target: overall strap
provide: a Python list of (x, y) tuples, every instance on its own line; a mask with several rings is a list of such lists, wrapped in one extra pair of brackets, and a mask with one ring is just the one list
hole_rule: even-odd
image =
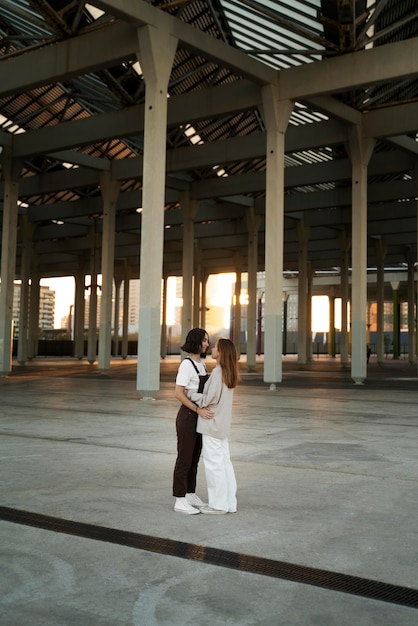
[(194, 361), (189, 357), (185, 357), (185, 361), (186, 359), (189, 360), (191, 362), (197, 374), (200, 375), (200, 373)]
[(209, 377), (207, 373), (207, 371), (206, 366), (204, 362), (202, 362), (206, 373), (205, 374), (201, 374), (198, 369), (194, 361), (189, 357), (185, 357), (185, 359), (189, 360), (192, 364), (195, 370), (198, 375), (199, 379), (198, 393), (202, 393), (204, 388), (204, 386)]

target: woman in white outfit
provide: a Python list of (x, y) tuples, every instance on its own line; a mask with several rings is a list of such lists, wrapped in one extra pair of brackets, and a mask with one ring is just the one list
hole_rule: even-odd
[(233, 391), (238, 381), (238, 359), (236, 350), (233, 342), (225, 338), (220, 338), (212, 349), (212, 355), (216, 360), (216, 365), (204, 387), (203, 393), (192, 391), (188, 393), (188, 397), (200, 407), (205, 407), (211, 410), (212, 414), (200, 412), (197, 422), (197, 432), (202, 434), (203, 456), (208, 492), (208, 507), (200, 507), (200, 512), (206, 514), (216, 514), (235, 513), (237, 509), (237, 503), (236, 494), (237, 488), (234, 470), (230, 458), (228, 437), (230, 432), (232, 411)]

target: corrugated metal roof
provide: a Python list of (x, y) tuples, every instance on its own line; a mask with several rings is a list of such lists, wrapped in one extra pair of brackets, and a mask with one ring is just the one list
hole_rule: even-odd
[[(368, 0), (163, 0), (150, 3), (215, 38), (236, 47), (269, 66), (280, 70), (369, 47), (418, 36), (418, 10), (416, 0), (389, 0), (383, 2)], [(89, 117), (144, 102), (144, 82), (137, 63), (130, 61), (97, 73), (77, 77), (58, 83), (0, 99), (0, 128), (12, 133), (55, 125), (65, 121)], [(0, 0), (0, 61), (75, 35), (82, 28), (95, 28), (114, 18), (91, 10), (82, 2), (35, 0)], [(214, 119), (201, 120), (189, 126), (169, 128), (167, 141), (169, 147), (179, 147), (252, 134), (264, 129), (262, 119), (257, 109)], [(169, 95), (173, 96), (240, 80), (233, 72), (180, 46), (177, 50), (168, 88)], [(375, 85), (335, 96), (363, 113), (378, 107), (418, 100), (418, 80), (410, 79)], [(111, 140), (80, 149), (85, 154), (113, 159), (127, 158), (142, 154), (143, 136), (139, 134), (128, 139)], [(180, 180), (204, 179), (218, 176), (220, 171), (230, 175), (256, 172), (265, 168), (265, 159), (258, 158), (226, 164), (215, 168), (198, 168), (173, 175)], [(286, 154), (286, 168), (332, 161), (346, 156), (346, 147), (342, 144), (336, 147), (301, 150)], [(313, 106), (297, 102), (290, 118), (289, 126), (313, 125), (322, 123), (328, 117)], [(99, 189), (89, 188), (36, 196), (25, 199), (32, 204), (68, 200), (99, 193)], [(50, 155), (39, 155), (25, 161), (24, 177), (64, 166)], [(316, 189), (328, 189), (340, 184), (332, 182), (296, 187), (302, 192), (312, 192)], [(139, 181), (125, 181), (122, 188), (139, 188)], [(391, 148), (379, 141), (375, 151), (387, 151)], [(384, 175), (372, 179), (386, 181)], [(255, 192), (252, 197), (259, 198), (261, 192)]]

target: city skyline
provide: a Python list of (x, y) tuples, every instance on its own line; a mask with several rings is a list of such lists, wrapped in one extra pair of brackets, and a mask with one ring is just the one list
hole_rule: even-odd
[[(61, 322), (64, 317), (68, 317), (71, 305), (74, 305), (75, 287), (74, 277), (69, 277), (54, 277), (41, 279), (40, 284), (45, 286), (49, 286), (55, 293), (55, 303), (54, 328), (62, 328)], [(312, 332), (329, 332), (329, 302), (327, 296), (313, 296), (312, 301)], [(235, 274), (222, 274), (216, 282), (213, 293), (211, 296), (213, 304), (224, 307), (229, 310), (231, 292), (227, 287), (235, 282)], [(336, 325), (338, 328), (338, 320), (340, 313), (336, 309)]]
[(40, 286), (49, 286), (51, 290), (55, 291), (55, 303), (54, 324), (54, 328), (61, 328), (61, 321), (63, 317), (69, 316), (70, 306), (74, 304), (75, 282), (73, 277), (59, 277), (57, 278), (44, 278), (40, 280)]

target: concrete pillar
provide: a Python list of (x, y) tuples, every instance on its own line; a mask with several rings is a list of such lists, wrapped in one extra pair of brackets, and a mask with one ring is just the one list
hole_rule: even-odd
[(399, 289), (400, 281), (391, 281), (392, 292), (393, 306), (392, 326), (393, 340), (393, 359), (399, 359), (400, 353), (400, 310), (399, 293)]
[(206, 323), (206, 314), (208, 310), (206, 301), (207, 287), (207, 283), (209, 275), (207, 271), (203, 269), (202, 273), (203, 275), (202, 282), (201, 305), (201, 313), (200, 320), (201, 328), (205, 329)]
[(346, 367), (349, 361), (348, 356), (349, 351), (348, 350), (348, 309), (350, 288), (349, 285), (349, 256), (351, 248), (351, 238), (346, 232), (342, 232), (339, 237), (340, 248), (342, 252), (341, 259), (341, 274), (340, 278), (341, 290), (341, 324), (340, 347), (341, 364)]
[(352, 347), (351, 374), (353, 381), (357, 384), (362, 384), (367, 374), (366, 315), (367, 293), (367, 167), (375, 144), (375, 140), (363, 137), (361, 127), (358, 125), (348, 128), (349, 147), (352, 167), (352, 310)]
[(24, 214), (21, 218), (22, 246), (21, 271), (21, 289), (20, 300), (19, 323), (19, 334), (17, 350), (17, 361), (21, 366), (27, 361), (28, 357), (29, 323), (29, 292), (30, 268), (32, 257), (32, 253), (33, 235), (35, 228), (33, 223), (29, 222), (28, 218)]
[(258, 260), (258, 233), (260, 225), (260, 216), (254, 214), (254, 209), (251, 207), (246, 209), (246, 218), (248, 233), (248, 294), (247, 317), (247, 367), (249, 371), (254, 371), (256, 363), (256, 328), (257, 306), (257, 282)]
[(329, 295), (329, 333), (328, 348), (328, 352), (329, 356), (334, 357), (336, 356), (336, 349), (335, 320), (335, 295)]
[(288, 304), (289, 294), (285, 292), (284, 291), (283, 306), (283, 337), (282, 354), (285, 355), (287, 354), (287, 341), (288, 319)]
[(122, 333), (122, 338), (121, 353), (122, 359), (126, 359), (128, 354), (128, 343), (129, 321), (129, 275), (128, 268), (126, 265), (124, 274), (123, 301), (123, 310)]
[(369, 349), (370, 345), (370, 336), (371, 316), (371, 303), (367, 300), (366, 307), (366, 346), (367, 350)]
[(242, 279), (241, 281), (242, 260), (241, 256), (237, 251), (234, 256), (234, 262), (236, 270), (236, 275), (234, 299), (235, 300), (234, 309), (234, 318), (233, 337), (233, 341), (239, 358), (241, 352), (241, 300), (240, 302), (241, 295)]
[(13, 336), (12, 328), (13, 318), (13, 297), (16, 266), (17, 228), (18, 220), (18, 184), (22, 161), (13, 159), (9, 148), (4, 146), (2, 157), (2, 164), (4, 183), (1, 262), (0, 274), (1, 278), (0, 299), (0, 376), (7, 376), (12, 371), (12, 358)]
[(119, 330), (120, 308), (120, 290), (122, 282), (122, 277), (119, 275), (115, 275), (114, 283), (115, 285), (114, 315), (113, 334), (113, 355), (117, 358), (119, 355)]
[(97, 351), (97, 292), (99, 288), (98, 283), (98, 273), (97, 269), (98, 265), (98, 234), (96, 231), (97, 227), (96, 222), (89, 234), (91, 242), (91, 257), (90, 261), (91, 265), (91, 281), (90, 288), (89, 309), (88, 332), (87, 359), (90, 364), (92, 364), (96, 361)]
[(411, 249), (409, 249), (407, 253), (408, 273), (408, 360), (411, 365), (415, 364), (416, 352), (415, 348), (416, 344), (415, 317), (415, 258), (416, 258)]
[(282, 339), (283, 321), (282, 314), (283, 280), (284, 228), (284, 174), (285, 134), (294, 104), (290, 101), (279, 101), (279, 90), (277, 85), (267, 85), (262, 88), (263, 110), (264, 121), (267, 133), (266, 162), (265, 249), (265, 298), (264, 321), (265, 338), (264, 345), (264, 381), (270, 383), (270, 389), (274, 390), (276, 386), (282, 379)]
[(306, 365), (308, 357), (307, 351), (308, 339), (308, 244), (310, 229), (304, 225), (302, 220), (298, 220), (296, 227), (298, 239), (298, 331), (297, 339), (298, 361), (298, 365)]
[(138, 30), (139, 51), (138, 55), (146, 84), (145, 99), (143, 183), (143, 206), (141, 228), (139, 321), (138, 347), (137, 388), (144, 398), (152, 398), (160, 387), (160, 353), (161, 331), (160, 324), (161, 302), (161, 284), (163, 273), (164, 215), (165, 200), (167, 101), (168, 83), (178, 41), (162, 28), (157, 28), (147, 25)]
[(376, 347), (377, 363), (381, 366), (384, 362), (384, 356), (385, 352), (384, 347), (384, 259), (386, 252), (386, 248), (383, 244), (382, 240), (378, 239), (376, 242), (377, 270), (376, 283), (376, 297), (377, 315), (376, 322), (377, 330), (376, 334), (377, 340)]
[(110, 368), (111, 345), (112, 333), (112, 316), (113, 308), (112, 303), (114, 268), (115, 223), (116, 215), (116, 205), (120, 190), (120, 182), (111, 179), (109, 172), (104, 171), (100, 173), (100, 186), (103, 202), (103, 223), (102, 246), (102, 260), (101, 265), (102, 285), (100, 316), (98, 366), (102, 374), (106, 373)]
[(162, 317), (161, 332), (160, 355), (163, 360), (167, 355), (167, 322), (166, 324), (167, 316), (167, 276), (163, 276), (163, 284), (162, 307)]
[(312, 361), (312, 294), (313, 272), (311, 262), (307, 262), (307, 310), (306, 325), (307, 323), (306, 334), (307, 343), (306, 352), (307, 360), (308, 362)]
[[(417, 344), (418, 336), (418, 330), (417, 326), (418, 322), (418, 272), (416, 272), (416, 283), (415, 287), (416, 299), (415, 303), (416, 307), (415, 326), (415, 349), (417, 355), (418, 353), (418, 348)], [(415, 160), (415, 181), (417, 193), (416, 192), (417, 198), (416, 206), (417, 222), (417, 235), (416, 258), (416, 262), (418, 259), (418, 162)], [(417, 360), (417, 370), (418, 368), (418, 358)]]
[(40, 289), (40, 282), (38, 272), (38, 265), (32, 250), (32, 258), (31, 281), (30, 289), (29, 312), (29, 324), (28, 347), (28, 360), (31, 360), (38, 355), (39, 321)]
[(182, 295), (183, 295), (181, 336), (185, 338), (188, 331), (192, 328), (193, 316), (193, 282), (194, 260), (194, 221), (199, 203), (192, 199), (189, 192), (185, 191), (180, 193), (180, 203), (184, 217), (183, 232), (182, 271)]
[(74, 357), (80, 360), (84, 357), (84, 327), (85, 305), (85, 271), (82, 262), (82, 267), (77, 272), (75, 276), (75, 292), (74, 315)]
[(201, 286), (202, 264), (202, 253), (197, 242), (195, 242), (194, 247), (194, 269), (193, 292), (193, 327), (201, 327)]

